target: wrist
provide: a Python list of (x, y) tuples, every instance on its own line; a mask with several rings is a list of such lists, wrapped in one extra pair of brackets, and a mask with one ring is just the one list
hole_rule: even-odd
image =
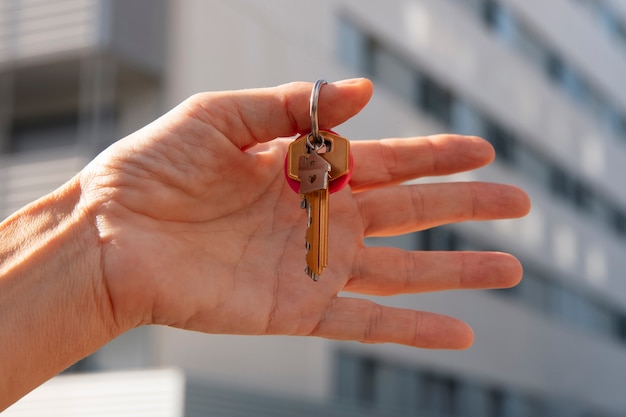
[[(115, 320), (102, 275), (100, 248), (95, 221), (82, 203), (80, 184), (76, 177), (54, 192), (25, 207), (0, 224), (0, 334), (7, 335), (0, 343), (0, 357), (8, 359), (0, 362), (0, 392), (9, 393), (7, 401), (14, 400), (47, 379), (96, 350), (123, 331)], [(0, 401), (0, 410), (8, 405)]]

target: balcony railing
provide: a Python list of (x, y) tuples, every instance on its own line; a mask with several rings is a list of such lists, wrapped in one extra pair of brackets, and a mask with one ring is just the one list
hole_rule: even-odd
[(74, 51), (95, 46), (100, 42), (102, 34), (102, 0), (0, 0), (0, 65), (9, 62)]
[(45, 59), (97, 49), (105, 49), (132, 63), (140, 69), (148, 70), (154, 74), (159, 73), (162, 65), (166, 9), (166, 2), (161, 0), (0, 0), (0, 67), (31, 60)]

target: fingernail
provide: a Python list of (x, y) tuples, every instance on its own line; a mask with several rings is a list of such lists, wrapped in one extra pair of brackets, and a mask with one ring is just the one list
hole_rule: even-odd
[(363, 78), (354, 78), (350, 79), (346, 79), (333, 82), (331, 83), (334, 85), (340, 86), (354, 84), (362, 82), (365, 79)]

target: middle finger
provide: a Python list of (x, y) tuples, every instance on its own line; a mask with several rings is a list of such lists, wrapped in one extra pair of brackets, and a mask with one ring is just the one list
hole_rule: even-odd
[(476, 182), (460, 182), (456, 183), (419, 184), (396, 186), (372, 190), (354, 195), (359, 208), (364, 228), (364, 236), (388, 236), (402, 234), (425, 229), (449, 223), (470, 220), (488, 220), (520, 217), (528, 213), (530, 205), (527, 195), (520, 189), (510, 185)]
[(446, 134), (432, 136), (397, 139), (388, 139), (364, 141), (353, 141), (351, 147), (354, 158), (354, 168), (350, 184), (353, 192), (361, 192), (374, 188), (396, 184), (419, 177), (446, 175), (479, 168), (491, 162), (494, 157), (494, 149), (486, 140), (477, 137)]

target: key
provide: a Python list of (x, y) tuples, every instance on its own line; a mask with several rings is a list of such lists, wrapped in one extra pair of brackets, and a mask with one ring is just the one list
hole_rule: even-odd
[(316, 282), (328, 265), (329, 193), (339, 190), (349, 183), (352, 166), (352, 158), (350, 152), (350, 142), (346, 139), (329, 131), (320, 131), (318, 121), (318, 101), (322, 86), (327, 82), (323, 80), (317, 80), (313, 87), (309, 104), (309, 113), (311, 121), (311, 133), (300, 137), (290, 144), (285, 161), (285, 172), (288, 185), (302, 196), (301, 207), (307, 210), (307, 227), (305, 245), (307, 251), (305, 272)]
[(303, 197), (302, 207), (306, 209), (308, 219), (305, 245), (307, 250), (306, 260), (307, 266), (305, 271), (315, 282), (328, 265), (329, 201), (329, 189), (332, 189), (332, 181), (347, 175), (351, 169), (349, 149), (349, 141), (341, 136), (326, 132), (320, 132), (325, 143), (318, 149), (313, 149), (306, 135), (297, 139), (290, 145), (287, 158), (287, 170), (289, 177), (295, 177), (299, 182), (299, 192)]
[(301, 156), (299, 162), (300, 193), (303, 197), (302, 207), (307, 210), (307, 228), (305, 246), (307, 250), (305, 271), (314, 281), (318, 279), (328, 264), (328, 191), (329, 173), (332, 166), (313, 149), (310, 154)]

